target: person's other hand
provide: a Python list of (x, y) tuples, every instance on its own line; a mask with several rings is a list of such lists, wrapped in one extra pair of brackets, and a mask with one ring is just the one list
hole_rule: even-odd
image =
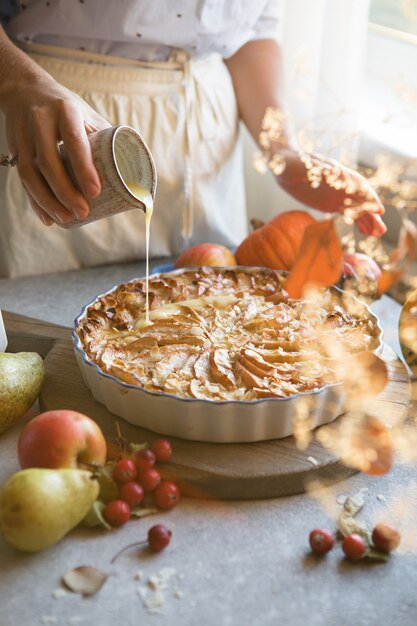
[[(74, 218), (83, 219), (88, 216), (89, 206), (86, 198), (93, 198), (100, 194), (101, 188), (99, 177), (93, 163), (88, 137), (89, 133), (111, 125), (97, 113), (81, 98), (52, 79), (47, 73), (29, 85), (23, 85), (19, 81), (3, 103), (2, 107), (6, 120), (6, 135), (11, 154), (16, 157), (19, 176), (28, 195), (31, 206), (44, 224), (51, 225), (55, 219), (62, 223), (68, 223)], [(57, 145), (63, 140), (81, 192), (74, 186), (63, 165)]]
[(280, 186), (294, 198), (310, 207), (324, 212), (335, 213), (349, 213), (362, 233), (373, 236), (380, 237), (386, 232), (386, 227), (380, 216), (386, 212), (379, 198), (365, 177), (356, 171), (346, 167), (335, 161), (313, 154), (305, 154), (290, 150), (284, 149), (281, 153), (285, 160), (285, 169), (277, 177)]

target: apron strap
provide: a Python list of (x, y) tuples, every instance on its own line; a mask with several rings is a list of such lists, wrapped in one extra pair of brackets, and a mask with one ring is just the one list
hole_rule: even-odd
[(195, 91), (193, 87), (193, 81), (191, 69), (191, 57), (185, 50), (173, 50), (169, 57), (168, 62), (176, 63), (180, 65), (183, 72), (183, 77), (185, 112), (185, 139), (184, 170), (184, 204), (182, 216), (182, 236), (187, 246), (193, 234), (194, 216), (193, 170), (192, 166), (191, 149), (191, 120), (194, 118), (193, 113), (193, 108), (195, 100)]

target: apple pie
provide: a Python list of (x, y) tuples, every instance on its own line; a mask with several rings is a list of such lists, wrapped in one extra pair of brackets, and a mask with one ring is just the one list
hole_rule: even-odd
[(149, 278), (149, 320), (145, 313), (145, 279), (138, 279), (120, 285), (91, 304), (79, 319), (76, 331), (87, 358), (102, 371), (126, 383), (143, 388), (150, 392), (219, 402), (230, 401), (252, 401), (264, 398), (283, 398), (319, 389), (329, 384), (340, 382), (341, 372), (340, 363), (365, 350), (375, 351), (380, 345), (380, 329), (375, 318), (362, 303), (335, 288), (325, 289), (311, 298), (295, 300), (289, 298), (284, 288), (285, 274), (267, 269), (241, 268), (209, 268), (205, 267), (155, 275)]

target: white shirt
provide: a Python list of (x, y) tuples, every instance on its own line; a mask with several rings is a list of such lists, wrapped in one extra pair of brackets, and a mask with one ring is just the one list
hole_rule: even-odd
[(10, 0), (0, 0), (0, 16), (10, 37), (19, 41), (28, 41), (85, 50), (98, 53), (150, 61), (166, 60), (173, 48), (185, 49), (195, 57), (202, 57), (213, 52), (218, 52), (225, 58), (231, 57), (242, 45), (253, 39), (277, 38), (281, 0), (48, 0), (27, 0), (23, 3)]

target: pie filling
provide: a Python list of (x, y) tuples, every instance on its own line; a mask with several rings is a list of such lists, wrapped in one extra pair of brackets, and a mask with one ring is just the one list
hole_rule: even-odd
[(149, 279), (149, 323), (145, 314), (145, 278), (120, 285), (87, 308), (77, 327), (77, 333), (87, 357), (103, 371), (121, 380), (152, 392), (173, 394), (182, 398), (194, 398), (215, 401), (235, 400), (248, 401), (264, 398), (282, 398), (319, 389), (325, 385), (342, 381), (344, 368), (354, 366), (355, 355), (365, 350), (376, 350), (380, 343), (380, 331), (375, 319), (364, 305), (348, 295), (331, 288), (302, 301), (289, 299), (283, 287), (285, 276), (281, 273), (266, 269), (201, 268), (179, 272), (155, 275)]

